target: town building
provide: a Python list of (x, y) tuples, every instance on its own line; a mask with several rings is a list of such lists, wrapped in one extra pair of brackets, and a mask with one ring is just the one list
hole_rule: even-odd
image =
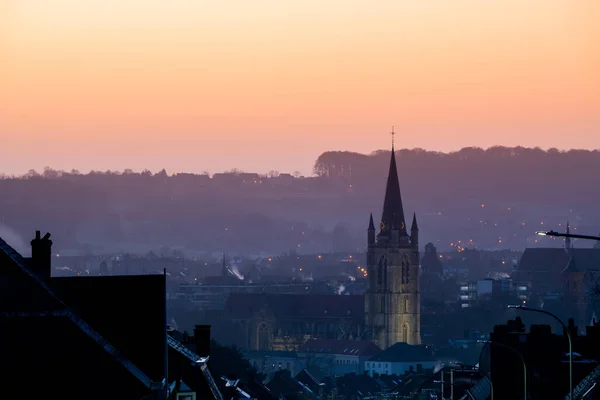
[(310, 369), (312, 365), (316, 366), (324, 376), (340, 376), (353, 373), (358, 374), (364, 373), (365, 362), (372, 357), (383, 351), (370, 340), (309, 340), (303, 344), (298, 352), (298, 357), (303, 360), (305, 366)]
[(404, 342), (399, 342), (371, 358), (365, 362), (365, 371), (372, 376), (375, 374), (384, 375), (403, 375), (408, 372), (422, 372), (430, 369), (432, 373), (441, 367), (441, 363), (433, 356), (432, 349), (424, 345), (410, 345)]
[[(51, 278), (52, 255), (50, 234), (42, 236), (39, 231), (31, 242), (32, 258), (24, 258), (7, 243), (0, 238), (0, 314), (2, 381), (6, 397), (81, 399), (162, 399), (168, 394), (166, 353), (168, 344), (166, 334), (165, 275), (133, 277), (93, 277)], [(137, 287), (134, 296), (131, 287)]]

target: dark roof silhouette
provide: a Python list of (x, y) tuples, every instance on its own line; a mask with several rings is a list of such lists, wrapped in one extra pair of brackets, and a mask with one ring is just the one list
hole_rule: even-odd
[(271, 381), (267, 383), (267, 387), (274, 396), (279, 398), (283, 396), (284, 398), (289, 399), (293, 399), (297, 398), (306, 391), (306, 386), (302, 384), (297, 380), (291, 377), (289, 371), (283, 370), (275, 375)]
[(165, 324), (166, 319), (165, 284), (165, 275), (140, 275), (138, 276), (108, 276), (51, 278), (48, 283), (64, 301), (72, 306), (73, 310), (84, 319), (134, 363), (144, 370), (153, 381), (161, 381), (164, 375), (164, 357), (157, 357), (157, 349), (164, 349), (166, 337)]
[[(572, 256), (562, 248), (527, 248), (523, 254), (518, 264), (517, 271), (524, 272), (547, 272), (555, 274), (559, 274), (568, 264)], [(600, 249), (581, 248), (573, 248), (570, 252), (578, 267), (583, 271), (590, 269), (600, 269)]]
[(371, 341), (367, 340), (339, 340), (317, 339), (311, 339), (301, 346), (299, 352), (312, 353), (335, 354), (340, 355), (369, 356), (373, 356), (383, 351)]
[(383, 388), (382, 386), (382, 382), (379, 382), (371, 376), (363, 374), (355, 375), (357, 374), (350, 374), (336, 378), (336, 383), (339, 393), (347, 398), (352, 398), (358, 395), (359, 398), (361, 398), (374, 395), (381, 392)]
[(399, 342), (371, 358), (369, 361), (403, 362), (432, 362), (437, 360), (432, 354), (430, 349), (423, 345), (410, 345), (403, 342)]
[(179, 354), (191, 364), (199, 368), (205, 382), (208, 386), (212, 395), (215, 400), (223, 400), (223, 397), (216, 384), (207, 364), (208, 359), (201, 357), (191, 350), (186, 346), (169, 335), (167, 335), (167, 340), (168, 346)]
[(569, 261), (569, 255), (561, 248), (527, 248), (520, 259), (517, 269), (518, 273), (540, 273), (538, 272), (558, 274), (562, 271)]
[(574, 257), (571, 257), (566, 267), (563, 269), (562, 274), (569, 273), (575, 273), (580, 272), (576, 264), (575, 259)]
[[(161, 384), (152, 379), (117, 348), (103, 336), (60, 297), (53, 287), (42, 279), (30, 269), (26, 260), (0, 237), (0, 280), (3, 289), (0, 295), (2, 311), (0, 315), (0, 328), (4, 333), (3, 348), (3, 360), (8, 368), (9, 374), (4, 376), (15, 384), (23, 379), (36, 384), (31, 390), (41, 390), (48, 394), (62, 386), (56, 378), (61, 372), (68, 373), (69, 369), (76, 368), (82, 372), (84, 365), (89, 373), (81, 377), (92, 380), (99, 378), (93, 373), (94, 368), (104, 368), (103, 381), (108, 375), (112, 380), (110, 385), (105, 385), (104, 389), (112, 388), (114, 398), (121, 398), (113, 389), (125, 384), (127, 379), (136, 381), (140, 391), (160, 388)], [(63, 393), (63, 398), (79, 395), (71, 381), (69, 393)], [(49, 363), (53, 364), (54, 369), (36, 374), (36, 371)], [(98, 390), (88, 398), (96, 398), (103, 390)], [(32, 364), (32, 357), (38, 369), (25, 367)], [(119, 370), (128, 372), (128, 377), (119, 374)], [(66, 360), (71, 360), (71, 364), (65, 364)], [(77, 380), (77, 375), (70, 378)]]
[(575, 248), (571, 248), (568, 252), (562, 248), (527, 248), (523, 254), (515, 271), (512, 276), (514, 281), (530, 281), (534, 287), (538, 287), (546, 291), (557, 291), (561, 289), (562, 281), (561, 276), (571, 261), (577, 269), (581, 272), (587, 273), (593, 270), (600, 270), (600, 249), (593, 249), (587, 248), (583, 249)]

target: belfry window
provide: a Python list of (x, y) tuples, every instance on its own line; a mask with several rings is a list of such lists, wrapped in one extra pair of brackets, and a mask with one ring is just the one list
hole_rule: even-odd
[(403, 326), (402, 332), (403, 342), (408, 343), (409, 329), (409, 327), (407, 323), (406, 322)]

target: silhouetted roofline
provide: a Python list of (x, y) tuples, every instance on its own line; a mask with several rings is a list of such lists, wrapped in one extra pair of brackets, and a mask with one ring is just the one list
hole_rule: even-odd
[(105, 351), (122, 365), (137, 379), (145, 386), (152, 390), (156, 390), (162, 388), (162, 384), (153, 381), (142, 371), (123, 355), (88, 324), (75, 313), (60, 298), (50, 287), (50, 286), (30, 270), (26, 266), (25, 259), (13, 248), (0, 237), (0, 251), (7, 255), (11, 261), (40, 286), (64, 309), (50, 312), (34, 313), (5, 313), (0, 315), (7, 317), (24, 317), (28, 316), (53, 317), (61, 316), (67, 317), (84, 333), (102, 347)]
[(207, 366), (208, 357), (202, 357), (193, 352), (188, 348), (180, 342), (175, 339), (169, 335), (167, 335), (167, 342), (170, 348), (176, 351), (183, 356), (194, 365), (199, 367), (210, 388), (215, 400), (224, 400), (224, 399), (217, 386)]

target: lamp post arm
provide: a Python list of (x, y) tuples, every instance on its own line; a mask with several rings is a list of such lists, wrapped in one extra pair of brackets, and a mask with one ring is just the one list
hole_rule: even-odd
[(535, 234), (542, 236), (558, 237), (573, 238), (581, 239), (590, 240), (600, 241), (600, 237), (598, 236), (587, 235), (571, 234), (563, 233), (552, 231), (539, 231)]

